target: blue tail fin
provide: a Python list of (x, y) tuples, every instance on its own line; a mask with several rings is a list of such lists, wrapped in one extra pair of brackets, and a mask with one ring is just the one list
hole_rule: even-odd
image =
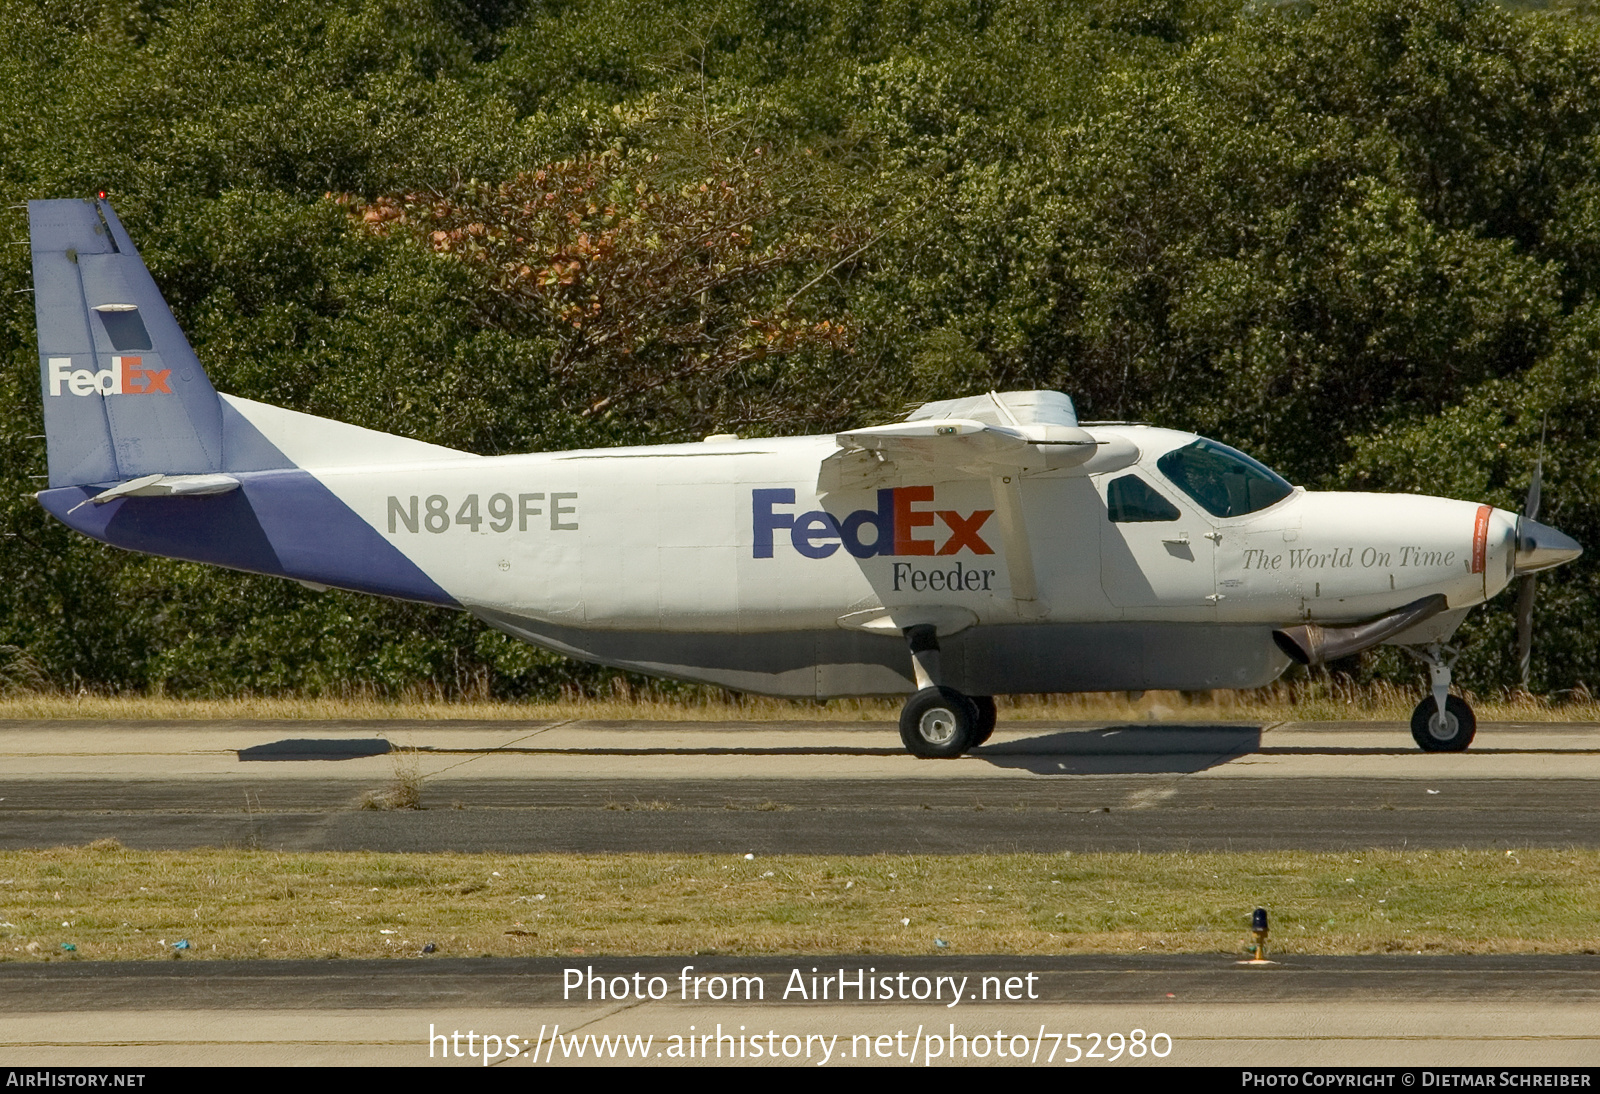
[(152, 474), (203, 474), (222, 470), (223, 405), (119, 220), (104, 201), (56, 200), (29, 202), (38, 338), (50, 486), (110, 484)]

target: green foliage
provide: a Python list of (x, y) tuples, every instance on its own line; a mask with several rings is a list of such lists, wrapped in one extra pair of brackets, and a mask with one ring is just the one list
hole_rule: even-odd
[[(1516, 512), (1523, 506), (1546, 421), (1540, 518), (1586, 544), (1600, 544), (1600, 444), (1592, 425), (1600, 396), (1600, 301), (1591, 301), (1560, 324), (1551, 352), (1521, 376), (1484, 383), (1437, 417), (1363, 438), (1351, 467), (1355, 483), (1366, 489), (1421, 491), (1444, 496), (1474, 498)], [(1540, 576), (1530, 688), (1538, 692), (1594, 687), (1600, 647), (1589, 621), (1600, 598), (1600, 583), (1591, 567), (1573, 565)], [(1506, 596), (1470, 618), (1462, 631), (1468, 651), (1460, 671), (1476, 679), (1511, 681), (1517, 679), (1511, 597)]]
[[(1414, 490), (1519, 506), (1547, 410), (1545, 516), (1584, 543), (1600, 543), (1593, 422), (1600, 407), (1600, 28), (1588, 6), (1398, 0), (1273, 4), (1241, 0), (782, 0), (593, 0), (343, 0), (335, 4), (12, 0), (0, 24), (0, 204), (107, 189), (220, 389), (485, 454), (690, 437), (718, 428), (790, 433), (885, 419), (908, 400), (1035, 384), (1069, 391), (1085, 417), (1131, 417), (1199, 430), (1250, 450), (1309, 487)], [(67, 533), (27, 498), (44, 466), (26, 248), (0, 255), (0, 506), (0, 649), (9, 679), (174, 692), (405, 690), (539, 695), (608, 678), (501, 638), (459, 616), (119, 553)], [(467, 262), (431, 237), (493, 224), (492, 202), (545, 173), (600, 166), (573, 229), (519, 220), (541, 247)], [(1541, 690), (1593, 685), (1599, 651), (1588, 631), (1600, 594), (1581, 565), (1542, 578), (1534, 677)], [(699, 286), (687, 261), (652, 282), (627, 261), (698, 226), (719, 231), (726, 277)], [(1512, 683), (1509, 603), (1473, 615), (1462, 673), (1476, 688)], [(350, 213), (403, 207), (407, 231), (376, 231)], [(598, 303), (609, 326), (574, 328), (572, 308)]]
[(654, 155), (628, 158), (616, 150), (551, 165), (500, 184), (457, 187), (447, 192), (386, 197), (352, 212), (379, 238), (402, 232), (465, 276), (479, 326), (517, 338), (543, 340), (550, 351), (530, 357), (515, 380), (517, 388), (566, 407), (580, 427), (602, 414), (644, 437), (661, 424), (674, 431), (792, 421), (813, 392), (785, 382), (785, 360), (796, 355), (849, 353), (849, 326), (809, 314), (807, 291), (862, 247), (861, 229), (845, 217), (820, 218), (806, 207), (805, 190), (792, 170), (770, 169), (759, 146), (746, 164), (712, 162), (704, 176), (675, 183)]

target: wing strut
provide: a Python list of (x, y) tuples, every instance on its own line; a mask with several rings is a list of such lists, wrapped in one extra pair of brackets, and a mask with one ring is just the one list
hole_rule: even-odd
[(1004, 548), (1012, 595), (1020, 612), (1024, 614), (1042, 614), (1042, 608), (1037, 598), (1037, 586), (1030, 541), (1020, 494), (1020, 475), (1008, 475), (991, 477), (992, 492), (1004, 542)]

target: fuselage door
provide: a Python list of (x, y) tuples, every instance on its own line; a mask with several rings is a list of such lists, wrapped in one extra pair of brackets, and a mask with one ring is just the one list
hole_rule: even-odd
[(1101, 582), (1107, 597), (1120, 608), (1181, 608), (1191, 615), (1194, 608), (1215, 609), (1215, 530), (1212, 522), (1181, 497), (1138, 472), (1105, 476), (1096, 484), (1107, 509), (1101, 536)]

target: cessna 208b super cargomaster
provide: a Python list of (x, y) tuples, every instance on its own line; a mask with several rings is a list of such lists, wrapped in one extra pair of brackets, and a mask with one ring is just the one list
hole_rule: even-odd
[(697, 443), (486, 458), (216, 393), (113, 210), (104, 201), (64, 200), (29, 204), (49, 480), (38, 501), (71, 528), (116, 547), (469, 611), (498, 630), (569, 656), (633, 670), (783, 697), (909, 694), (899, 724), (905, 745), (918, 756), (953, 757), (989, 738), (998, 693), (1253, 687), (1273, 681), (1292, 660), (1316, 664), (1385, 642), (1405, 646), (1429, 665), (1432, 687), (1413, 719), (1413, 736), (1428, 751), (1463, 750), (1475, 732), (1471, 710), (1449, 690), (1454, 651), (1446, 644), (1466, 613), (1520, 576), (1576, 558), (1579, 545), (1535, 521), (1537, 487), (1523, 515), (1436, 497), (1303, 491), (1241, 452), (1196, 435), (1140, 425), (1079, 423), (1069, 397), (1053, 391), (1009, 392), (924, 404), (902, 422), (830, 435), (757, 440), (718, 435)]

